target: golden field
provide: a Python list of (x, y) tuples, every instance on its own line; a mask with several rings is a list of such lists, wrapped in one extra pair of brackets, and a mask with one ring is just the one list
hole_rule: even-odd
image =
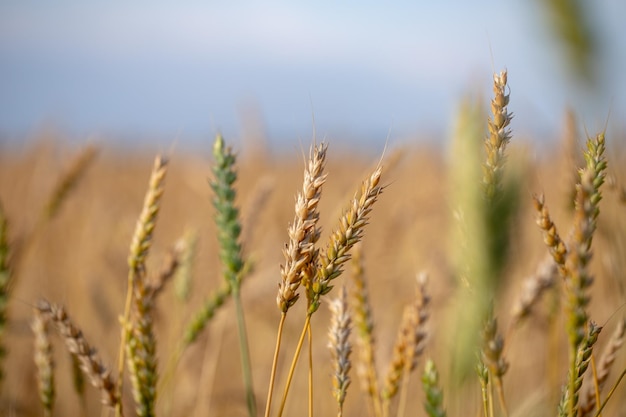
[[(82, 149), (62, 145), (60, 141), (36, 140), (19, 148), (0, 148), (0, 201), (7, 217), (12, 279), (7, 327), (3, 336), (7, 351), (3, 364), (5, 373), (0, 394), (0, 415), (31, 416), (43, 415), (38, 395), (31, 320), (34, 306), (40, 297), (63, 305), (115, 377), (120, 337), (119, 315), (123, 314), (127, 285), (129, 247), (142, 206), (156, 150), (127, 150), (96, 143), (96, 154), (49, 220), (43, 213), (57, 186)], [(375, 327), (377, 367), (382, 380), (386, 374), (404, 306), (413, 299), (416, 273), (427, 272), (430, 299), (427, 343), (408, 386), (407, 415), (424, 416), (420, 377), (426, 358), (433, 358), (440, 372), (445, 407), (450, 416), (480, 416), (483, 410), (479, 380), (474, 374), (462, 382), (454, 381), (450, 352), (456, 341), (458, 291), (464, 291), (455, 271), (459, 242), (455, 228), (456, 163), (449, 148), (417, 145), (388, 149), (382, 160), (384, 189), (374, 207), (361, 245)], [(210, 186), (212, 139), (198, 152), (171, 151), (164, 193), (147, 265), (148, 276), (157, 275), (173, 244), (189, 230), (198, 235), (192, 266), (192, 293), (186, 302), (176, 297), (171, 281), (157, 298), (154, 318), (159, 368), (157, 416), (247, 416), (232, 299), (219, 309), (198, 340), (184, 351), (176, 367), (168, 366), (188, 322), (210, 292), (223, 284)], [(503, 381), (510, 416), (553, 416), (567, 373), (567, 339), (563, 315), (549, 313), (555, 299), (548, 293), (518, 326), (510, 327), (512, 307), (524, 291), (524, 280), (533, 275), (548, 252), (537, 224), (532, 195), (542, 193), (563, 239), (573, 222), (572, 193), (584, 143), (570, 128), (548, 149), (536, 149), (529, 143), (518, 143), (514, 130), (505, 169), (520, 173), (520, 203), (510, 230), (511, 243), (493, 304), (499, 327), (505, 335), (505, 355), (510, 365)], [(303, 152), (286, 148), (276, 155), (247, 143), (237, 154), (236, 204), (241, 208), (243, 251), (254, 267), (243, 283), (242, 290), (258, 413), (264, 408), (279, 317), (276, 297), (288, 225), (293, 221), (295, 193), (301, 189), (308, 143)], [(626, 222), (622, 185), (626, 183), (626, 156), (617, 144), (625, 138), (606, 134), (609, 183), (604, 185), (591, 265), (595, 281), (590, 290), (589, 316), (604, 328), (594, 351), (600, 352), (625, 314)], [(318, 246), (323, 247), (355, 191), (378, 163), (381, 156), (359, 151), (337, 150), (330, 139), (326, 170), (328, 175), (319, 204), (321, 235)], [(331, 391), (332, 370), (327, 335), (329, 323), (328, 301), (342, 284), (352, 287), (350, 262), (312, 320), (315, 415), (337, 415)], [(88, 385), (82, 400), (73, 387), (70, 357), (58, 334), (52, 331), (56, 393), (54, 416), (114, 415), (100, 404), (100, 393)], [(287, 371), (303, 322), (305, 303), (301, 298), (287, 317), (275, 391), (283, 392)], [(299, 417), (307, 412), (307, 371), (304, 348), (284, 414)], [(346, 416), (367, 416), (368, 408), (354, 366), (344, 408)], [(626, 416), (626, 390), (622, 382), (602, 415)], [(626, 352), (619, 350), (607, 386), (611, 387), (626, 365)], [(126, 381), (123, 399), (127, 415), (133, 415), (131, 385)], [(481, 245), (469, 235), (467, 245)]]

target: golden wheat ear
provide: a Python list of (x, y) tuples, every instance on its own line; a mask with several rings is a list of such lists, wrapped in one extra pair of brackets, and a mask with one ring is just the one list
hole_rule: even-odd
[(331, 323), (329, 331), (329, 347), (331, 352), (333, 371), (332, 384), (333, 382), (333, 394), (338, 406), (338, 417), (343, 416), (343, 406), (348, 388), (351, 382), (349, 375), (351, 367), (350, 355), (352, 350), (352, 347), (349, 339), (351, 331), (351, 318), (348, 306), (347, 290), (342, 285), (338, 297), (331, 301), (329, 308), (331, 312)]

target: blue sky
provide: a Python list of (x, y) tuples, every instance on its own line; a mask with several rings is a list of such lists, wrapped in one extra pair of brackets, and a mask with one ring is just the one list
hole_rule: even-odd
[(219, 130), (234, 138), (244, 131), (250, 109), (260, 118), (271, 140), (300, 140), (311, 137), (313, 113), (317, 134), (335, 142), (347, 137), (384, 141), (388, 135), (399, 140), (415, 133), (445, 137), (459, 100), (467, 93), (491, 94), (491, 71), (508, 68), (514, 129), (521, 134), (539, 136), (559, 130), (565, 106), (571, 105), (592, 132), (602, 127), (611, 107), (611, 121), (619, 126), (626, 114), (626, 2), (619, 0), (597, 0), (589, 18), (599, 24), (602, 51), (597, 60), (602, 82), (591, 93), (573, 82), (546, 27), (537, 0), (481, 1), (298, 2), (102, 1), (48, 1), (3, 1), (0, 5), (0, 134), (17, 139), (50, 122), (71, 135), (118, 134), (128, 137), (207, 138)]

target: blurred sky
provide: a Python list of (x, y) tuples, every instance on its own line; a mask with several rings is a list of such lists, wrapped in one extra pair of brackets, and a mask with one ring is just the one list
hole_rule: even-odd
[(324, 1), (226, 1), (57, 1), (3, 0), (0, 4), (0, 135), (16, 141), (50, 122), (77, 138), (96, 133), (140, 138), (161, 137), (191, 140), (210, 137), (219, 130), (230, 136), (240, 136), (257, 116), (271, 141), (307, 140), (311, 135), (314, 115), (317, 135), (336, 142), (349, 137), (383, 142), (389, 134), (392, 141), (416, 133), (445, 138), (459, 101), (467, 92), (491, 96), (491, 71), (508, 68), (514, 131), (541, 139), (559, 131), (566, 105), (573, 108), (592, 132), (602, 128), (610, 108), (612, 123), (623, 126), (626, 111), (626, 0), (590, 0), (589, 19), (596, 27), (601, 48), (596, 59), (601, 82), (591, 90), (580, 85), (567, 70), (557, 44), (547, 29), (546, 18), (538, 0), (472, 1)]

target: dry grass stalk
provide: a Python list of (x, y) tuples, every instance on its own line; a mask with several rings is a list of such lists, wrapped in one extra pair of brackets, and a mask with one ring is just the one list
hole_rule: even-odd
[(579, 394), (582, 386), (584, 375), (589, 365), (593, 351), (593, 347), (597, 340), (602, 327), (597, 326), (592, 320), (588, 325), (589, 330), (576, 353), (575, 364), (573, 374), (569, 376), (570, 381), (570, 385), (564, 388), (559, 407), (559, 417), (572, 416), (577, 416), (579, 411)]
[(110, 407), (114, 407), (121, 401), (115, 388), (115, 381), (111, 375), (110, 371), (105, 367), (97, 356), (95, 350), (87, 342), (81, 330), (74, 325), (63, 307), (52, 304), (45, 300), (40, 300), (36, 307), (40, 313), (54, 324), (57, 330), (64, 340), (68, 349), (78, 360), (82, 370), (89, 380), (92, 385), (101, 391), (102, 397), (102, 403)]
[(616, 358), (616, 354), (623, 344), (626, 331), (626, 318), (622, 318), (619, 322), (609, 342), (605, 348), (600, 358), (596, 373), (597, 379), (594, 384), (590, 384), (584, 392), (579, 410), (579, 416), (583, 417), (593, 415), (597, 404), (598, 404), (596, 392), (599, 396), (606, 384), (613, 364)]
[(351, 331), (351, 319), (348, 306), (346, 287), (342, 286), (338, 297), (332, 301), (329, 305), (331, 313), (331, 323), (329, 333), (329, 346), (331, 353), (334, 373), (333, 376), (333, 395), (337, 402), (338, 406), (338, 417), (343, 416), (343, 405), (347, 391), (351, 381), (349, 374), (351, 367), (350, 355), (352, 350), (349, 338)]
[(557, 265), (551, 256), (547, 256), (540, 264), (534, 274), (524, 280), (523, 290), (521, 295), (513, 305), (511, 312), (512, 318), (511, 326), (515, 326), (532, 313), (532, 310), (544, 292), (552, 287), (556, 284), (559, 273)]
[(93, 146), (86, 146), (74, 159), (65, 173), (59, 179), (44, 209), (44, 217), (48, 219), (52, 218), (57, 214), (60, 207), (67, 197), (84, 175), (86, 171), (94, 160), (97, 153), (97, 148)]
[(393, 352), (392, 357), (381, 395), (383, 416), (389, 415), (390, 400), (398, 393), (402, 381), (402, 394), (398, 413), (400, 416), (404, 409), (406, 391), (409, 374), (416, 368), (418, 358), (423, 351), (427, 333), (425, 329), (425, 324), (428, 318), (428, 313), (427, 309), (430, 299), (426, 292), (426, 275), (418, 275), (416, 301), (405, 308)]
[(48, 321), (39, 310), (35, 310), (31, 328), (35, 336), (34, 345), (34, 359), (38, 372), (37, 379), (40, 399), (44, 409), (44, 416), (51, 416), (52, 414), (55, 396), (54, 377), (54, 364), (52, 354), (53, 352), (48, 333)]
[(309, 162), (304, 172), (304, 178), (302, 191), (298, 193), (296, 199), (294, 220), (287, 231), (290, 239), (283, 251), (285, 259), (285, 265), (281, 267), (281, 278), (277, 298), (277, 303), (280, 310), (285, 313), (298, 299), (297, 291), (304, 276), (304, 272), (316, 258), (317, 252), (315, 245), (320, 235), (320, 231), (316, 226), (319, 218), (318, 205), (320, 199), (322, 188), (327, 176), (323, 173), (326, 155), (327, 145), (323, 143), (317, 146), (312, 145), (309, 157)]
[(354, 289), (352, 296), (353, 306), (354, 325), (357, 332), (357, 336), (356, 343), (358, 347), (358, 351), (357, 374), (359, 378), (361, 387), (365, 393), (370, 402), (370, 406), (375, 416), (380, 416), (382, 412), (379, 394), (378, 377), (375, 361), (375, 337), (373, 332), (374, 328), (373, 316), (366, 283), (362, 255), (362, 248), (361, 244), (356, 244), (354, 250), (354, 255), (352, 260)]
[(485, 188), (485, 195), (489, 201), (492, 201), (501, 188), (502, 178), (505, 159), (504, 151), (511, 138), (511, 132), (508, 128), (513, 116), (507, 109), (509, 102), (509, 94), (507, 94), (507, 71), (503, 71), (498, 74), (494, 74), (494, 82), (493, 87), (494, 97), (491, 101), (491, 107), (492, 117), (489, 118), (488, 123), (489, 136), (485, 141), (486, 161), (483, 167), (483, 184)]
[(330, 235), (329, 243), (323, 255), (319, 257), (319, 263), (314, 277), (310, 285), (307, 289), (309, 304), (308, 315), (313, 314), (319, 307), (320, 298), (332, 289), (330, 283), (342, 273), (344, 263), (350, 259), (349, 250), (362, 239), (364, 228), (368, 223), (369, 215), (383, 188), (379, 184), (382, 169), (380, 165), (362, 184), (360, 190), (355, 194), (350, 207), (341, 217), (339, 227)]

